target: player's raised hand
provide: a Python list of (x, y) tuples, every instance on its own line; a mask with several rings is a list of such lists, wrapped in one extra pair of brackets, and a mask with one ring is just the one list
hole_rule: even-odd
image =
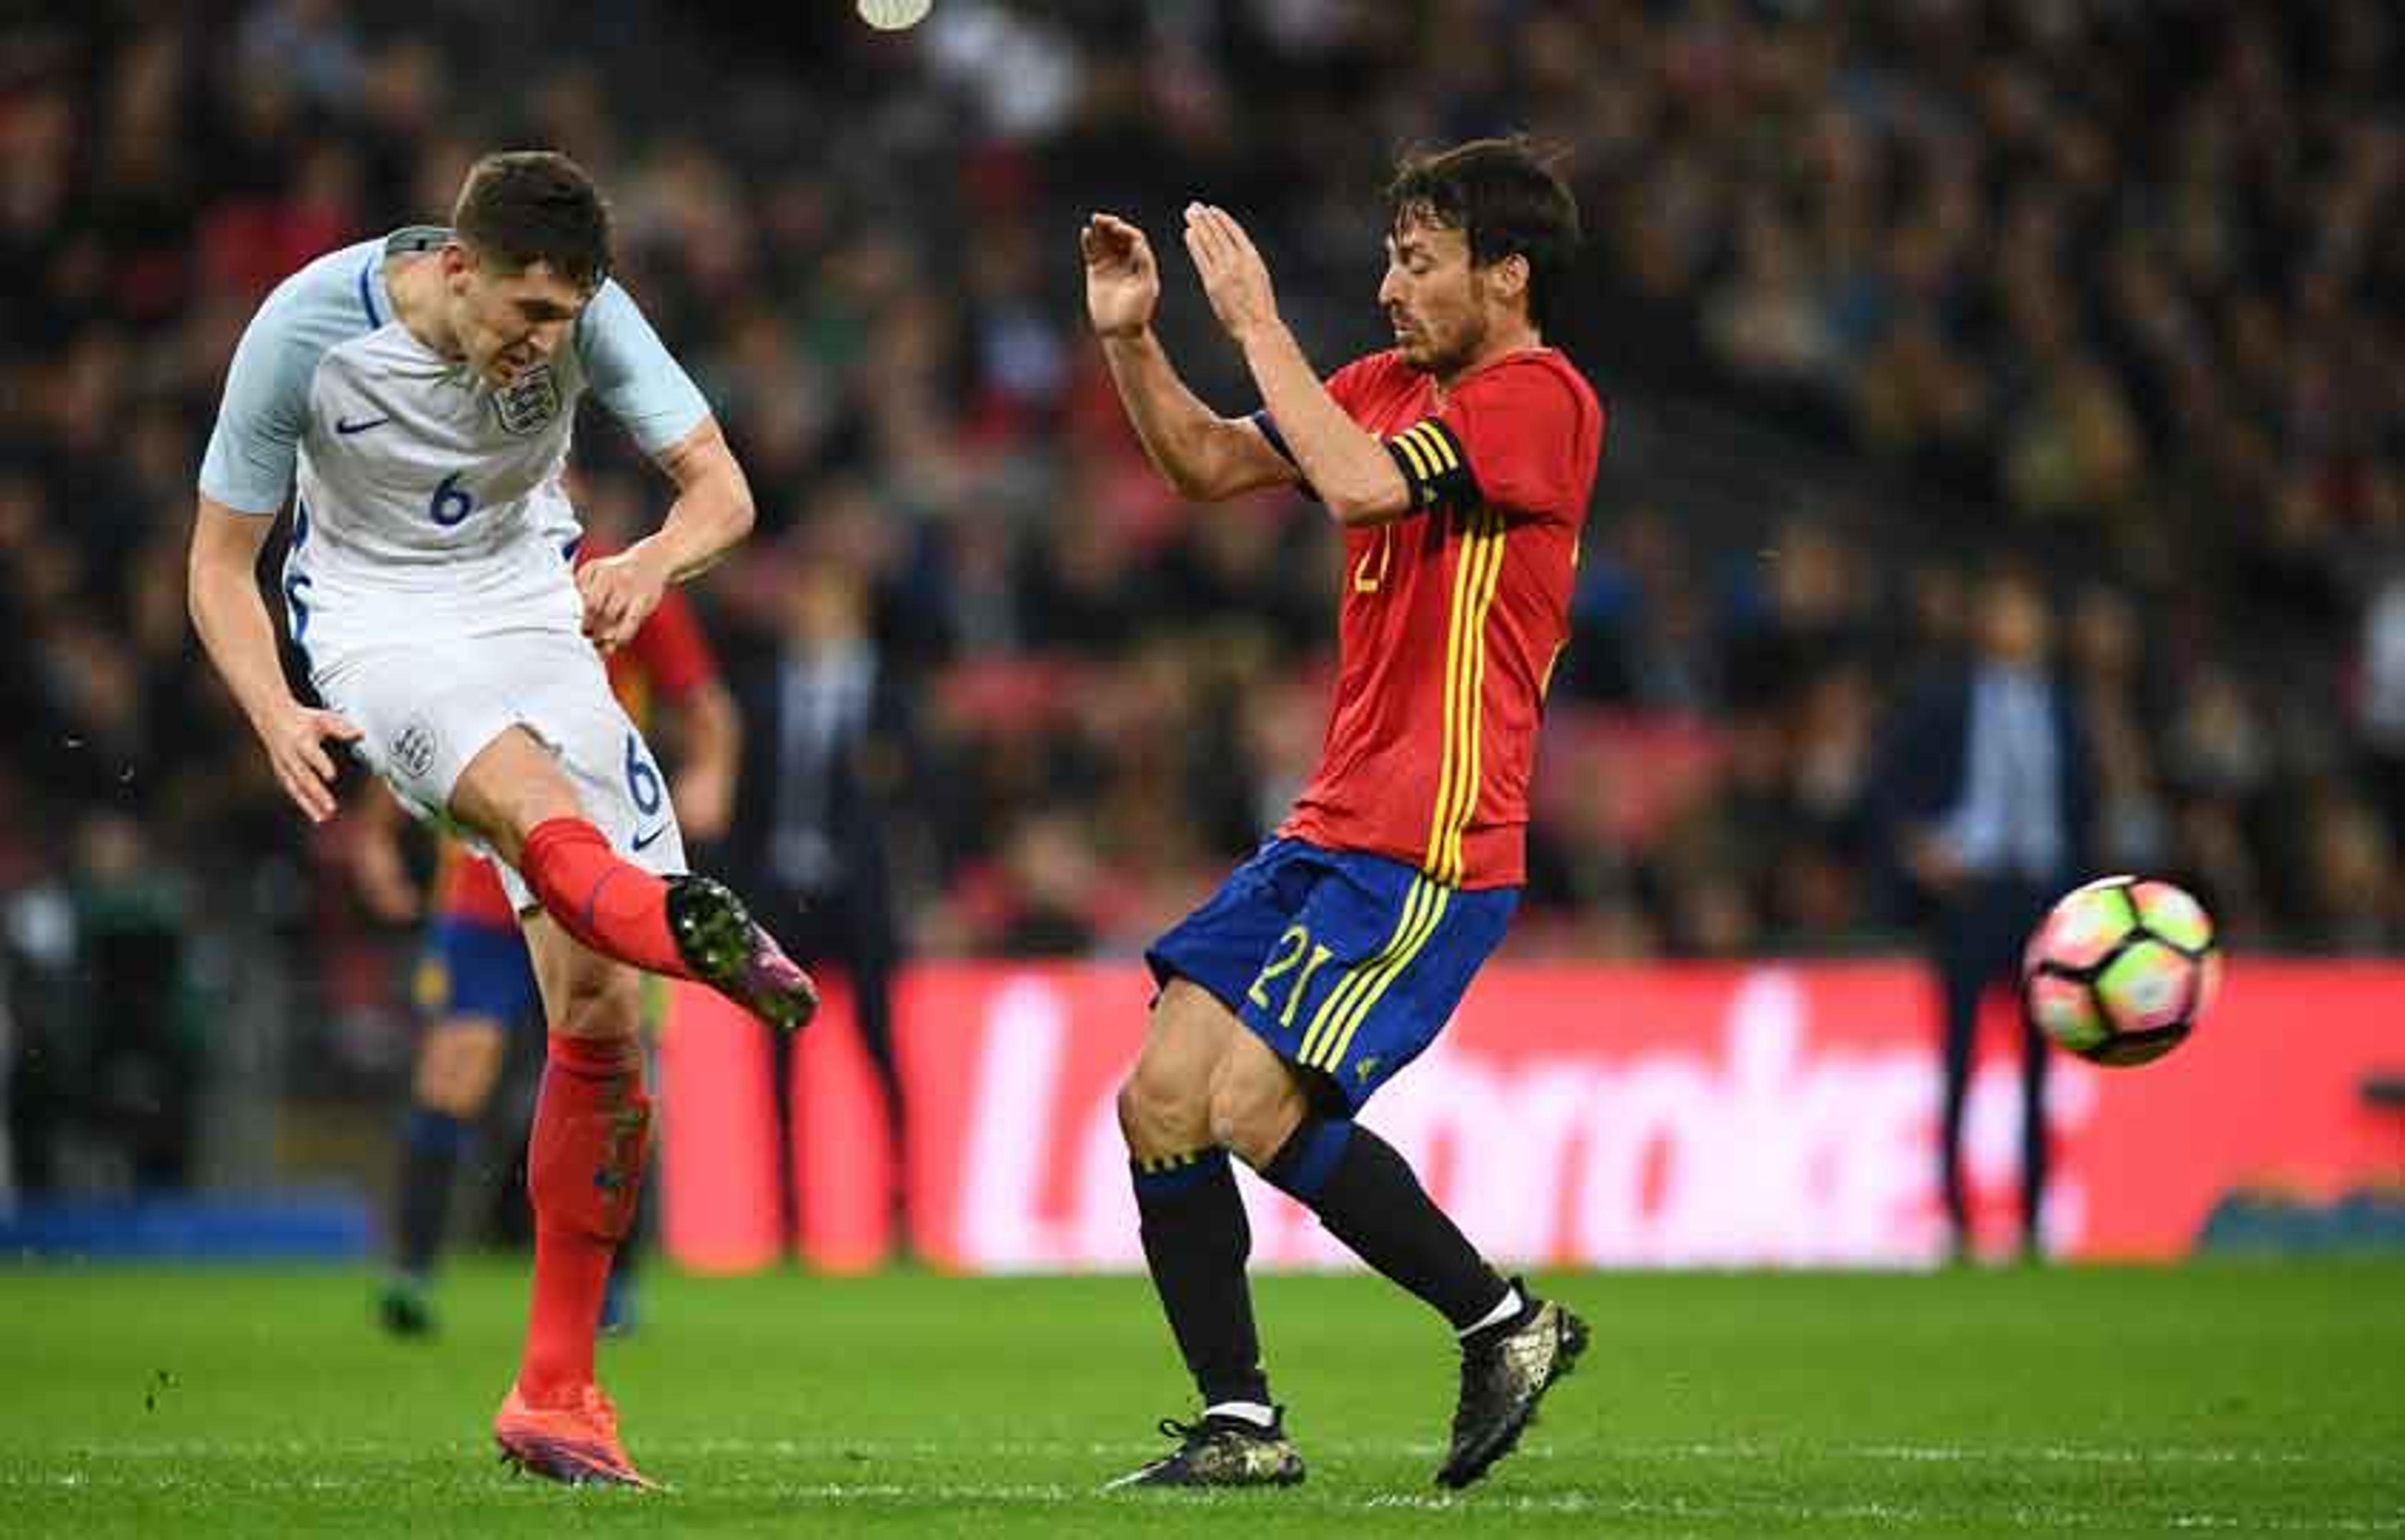
[(361, 731), (333, 711), (310, 707), (292, 700), (274, 717), (259, 725), (259, 733), (279, 783), (285, 791), (313, 823), (323, 823), (334, 816), (337, 805), (332, 788), (338, 773), (334, 760), (325, 746), (329, 741), (350, 743), (360, 739)]
[(669, 572), (647, 552), (645, 544), (640, 542), (629, 550), (587, 563), (576, 569), (576, 583), (584, 606), (583, 625), (584, 635), (606, 654), (627, 642), (662, 601)]
[(1185, 241), (1215, 314), (1231, 336), (1240, 338), (1255, 326), (1275, 322), (1278, 315), (1273, 289), (1266, 265), (1245, 231), (1231, 215), (1213, 205), (1196, 203), (1186, 207)]
[(1160, 295), (1160, 272), (1146, 238), (1137, 227), (1111, 214), (1092, 214), (1080, 235), (1090, 315), (1094, 330), (1102, 337), (1130, 337), (1141, 331), (1152, 319)]

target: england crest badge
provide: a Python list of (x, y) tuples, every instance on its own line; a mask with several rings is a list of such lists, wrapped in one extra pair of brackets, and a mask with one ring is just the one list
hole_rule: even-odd
[(492, 398), (497, 419), (503, 431), (514, 437), (530, 437), (540, 432), (558, 415), (561, 404), (559, 392), (548, 364), (537, 364), (507, 386), (494, 390)]

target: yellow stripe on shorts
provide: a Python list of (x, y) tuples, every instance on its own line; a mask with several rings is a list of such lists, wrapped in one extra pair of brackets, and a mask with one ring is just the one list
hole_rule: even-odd
[(1385, 980), (1420, 949), (1433, 927), (1433, 917), (1442, 913), (1445, 894), (1424, 877), (1415, 874), (1407, 891), (1396, 929), (1380, 951), (1345, 973), (1332, 988), (1314, 1015), (1297, 1057), (1301, 1064), (1332, 1067), (1340, 1056), (1330, 1051), (1349, 1025), (1358, 1025), (1355, 1003), (1383, 991)]
[(1439, 928), (1448, 906), (1452, 889), (1442, 886), (1422, 882), (1428, 896), (1422, 906), (1422, 916), (1417, 928), (1397, 953), (1375, 972), (1375, 975), (1347, 1011), (1333, 1033), (1333, 1043), (1324, 1046), (1319, 1067), (1333, 1074), (1339, 1071), (1357, 1029), (1399, 974), (1412, 963)]

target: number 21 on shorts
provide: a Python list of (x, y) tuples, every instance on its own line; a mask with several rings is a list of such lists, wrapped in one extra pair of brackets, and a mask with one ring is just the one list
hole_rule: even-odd
[[(1281, 937), (1272, 958), (1246, 991), (1248, 1000), (1264, 1011), (1277, 1009), (1280, 1026), (1292, 1027), (1299, 1005), (1314, 975), (1333, 955), (1329, 948), (1313, 941), (1306, 927), (1299, 924), (1289, 927)], [(1294, 973), (1300, 965), (1300, 972), (1286, 990), (1282, 1008), (1275, 1005), (1268, 987), (1287, 973)]]

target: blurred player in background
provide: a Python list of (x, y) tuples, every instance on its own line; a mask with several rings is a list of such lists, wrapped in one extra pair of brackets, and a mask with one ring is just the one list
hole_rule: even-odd
[[(435, 1327), (429, 1291), (443, 1243), (450, 1190), (506, 1064), (509, 1034), (535, 1016), (540, 995), (513, 910), (490, 861), (447, 839), (442, 843), (432, 887), (432, 907), (413, 990), (422, 1019), (410, 1111), (402, 1126), (393, 1214), (394, 1269), (379, 1298), (379, 1318), (397, 1336), (422, 1336)], [(612, 689), (640, 732), (666, 726), (678, 765), (670, 797), (682, 831), (699, 843), (712, 843), (724, 833), (733, 803), (740, 739), (738, 714), (689, 600), (671, 589), (626, 646), (606, 659)], [(398, 924), (417, 917), (420, 901), (400, 848), (401, 805), (382, 791), (372, 791), (358, 808), (357, 875), (362, 898), (380, 917)], [(617, 1248), (599, 1321), (604, 1333), (632, 1330), (636, 1318), (634, 1285), (641, 1238), (632, 1234)], [(615, 550), (589, 532), (574, 554), (579, 566)], [(655, 1033), (664, 1022), (665, 993), (646, 990), (647, 1028)], [(654, 702), (669, 715), (664, 723), (654, 720)]]
[[(493, 1426), (507, 1459), (555, 1480), (649, 1486), (620, 1447), (614, 1407), (595, 1380), (594, 1340), (612, 1254), (631, 1224), (651, 1129), (640, 1046), (643, 973), (696, 978), (780, 1028), (798, 1029), (816, 1007), (815, 989), (726, 888), (686, 873), (682, 836), (650, 749), (610, 692), (599, 655), (626, 644), (671, 584), (705, 572), (751, 530), (750, 487), (703, 399), (610, 273), (610, 220), (597, 189), (567, 156), (529, 150), (485, 156), (469, 172), (448, 229), (410, 228), (318, 258), (273, 291), (237, 345), (203, 467), (190, 557), (190, 603), (196, 628), (292, 800), (316, 822), (334, 815), (332, 743), (348, 744), (418, 816), (443, 820), (506, 864), (500, 879), (522, 923), (550, 1028), (546, 1068), (527, 1155), (536, 1259), (525, 1354)], [(620, 553), (572, 570), (566, 553), (578, 526), (561, 480), (577, 404), (590, 389), (678, 487), (661, 528)], [(290, 633), (325, 707), (307, 706), (288, 688), (255, 567), (287, 495), (294, 503), (291, 546), (280, 584)]]
[(1431, 1042), (1503, 931), (1522, 884), (1527, 783), (1546, 685), (1563, 642), (1582, 527), (1601, 451), (1604, 417), (1591, 387), (1542, 334), (1578, 239), (1569, 191), (1521, 142), (1486, 140), (1405, 162), (1389, 189), (1388, 265), (1378, 293), (1397, 344), (1319, 380), (1279, 315), (1266, 266), (1235, 219), (1209, 204), (1188, 205), (1184, 239), (1217, 319), (1241, 351), (1265, 406), (1249, 419), (1223, 419), (1191, 395), (1151, 331), (1160, 273), (1143, 232), (1108, 214), (1092, 216), (1082, 236), (1090, 315), (1128, 416), (1157, 469), (1183, 497), (1214, 501), (1267, 486), (1302, 484), (1343, 525), (1345, 563), (1336, 702), (1319, 767), (1284, 825), (1207, 903), (1156, 943), (1146, 958), (1160, 986), (1143, 1050), (1118, 1098), (1149, 1268), (1205, 1409), (1194, 1424), (1164, 1423), (1180, 1445), (1117, 1485), (1287, 1485), (1305, 1473), (1263, 1372), (1245, 1274), (1250, 1237), (1228, 1152), (1302, 1204), (1373, 1267), (1442, 1312), (1459, 1337), (1461, 1389), (1441, 1484), (1467, 1486), (1510, 1449), (1586, 1341), (1582, 1322), (1497, 1273), (1430, 1198), (1397, 1151), (1353, 1119), (1367, 1099)]

